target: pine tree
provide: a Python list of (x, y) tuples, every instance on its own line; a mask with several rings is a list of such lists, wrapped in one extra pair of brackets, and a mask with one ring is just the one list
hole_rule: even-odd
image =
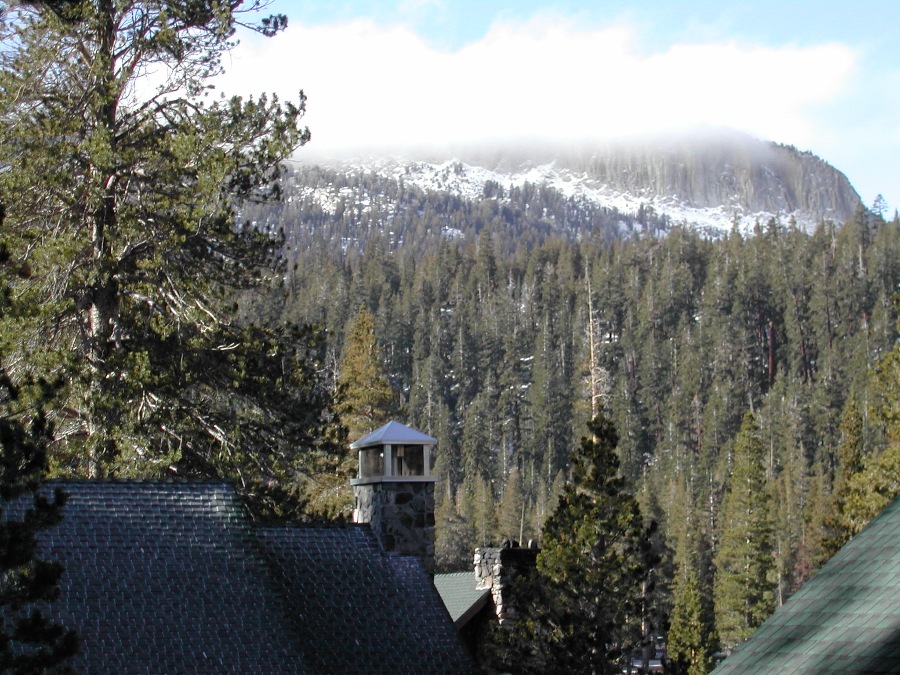
[(795, 582), (801, 585), (813, 575), (829, 558), (825, 549), (826, 533), (826, 520), (830, 515), (830, 509), (832, 505), (831, 495), (827, 488), (828, 481), (826, 469), (820, 465), (813, 467), (809, 488), (805, 496), (803, 532), (797, 545), (797, 559), (798, 565), (795, 571)]
[[(893, 349), (884, 355), (876, 365), (873, 375), (874, 403), (871, 417), (881, 429), (884, 446), (865, 458), (859, 471), (849, 476), (843, 512), (843, 524), (851, 536), (859, 531), (887, 505), (900, 495), (900, 341), (895, 341)], [(897, 332), (900, 333), (900, 293), (894, 295), (894, 314), (896, 318)]]
[(522, 619), (516, 621), (506, 638), (503, 665), (519, 672), (612, 673), (619, 672), (620, 664), (640, 643), (642, 583), (647, 576), (649, 535), (644, 529), (639, 507), (619, 473), (615, 449), (618, 436), (612, 424), (602, 414), (589, 425), (594, 438), (583, 438), (579, 450), (573, 453), (573, 482), (566, 486), (556, 509), (546, 522), (542, 534), (542, 548), (538, 558), (538, 574), (516, 592), (516, 606), (521, 608)]
[[(436, 498), (435, 525), (435, 560), (436, 570), (442, 572), (470, 571), (472, 567), (473, 557), (474, 528), (470, 522), (465, 519), (455, 504), (451, 494), (446, 489), (440, 489)], [(446, 485), (446, 481), (442, 481), (441, 485)]]
[[(382, 365), (380, 349), (375, 337), (375, 317), (364, 306), (353, 319), (346, 339), (341, 361), (338, 366), (337, 381), (338, 400), (336, 410), (341, 420), (340, 438), (358, 439), (390, 420), (394, 408), (393, 393)], [(305, 492), (307, 496), (306, 511), (320, 519), (350, 519), (353, 507), (353, 495), (349, 480), (356, 475), (358, 458), (346, 444), (332, 460), (324, 462), (306, 479)]]
[[(330, 395), (319, 376), (320, 336), (310, 328), (242, 325), (234, 320), (234, 302), (240, 292), (261, 285), (277, 270), (280, 239), (275, 233), (238, 220), (239, 208), (250, 201), (277, 198), (282, 161), (310, 137), (301, 123), (305, 102), (281, 102), (273, 98), (207, 100), (209, 78), (218, 74), (237, 26), (250, 26), (243, 14), (265, 3), (180, 0), (87, 0), (83, 2), (33, 2), (8, 4), (0, 30), (0, 111), (5, 125), (0, 144), (0, 196), (8, 206), (6, 233), (11, 256), (22, 271), (14, 291), (25, 311), (7, 321), (3, 331), (16, 363), (13, 380), (61, 375), (67, 386), (49, 413), (56, 422), (49, 460), (57, 473), (95, 477), (180, 475), (233, 478), (257, 513), (293, 512), (301, 500), (297, 478), (310, 470), (308, 461), (333, 449), (328, 439)], [(270, 17), (254, 27), (271, 35), (284, 26), (284, 17)]]
[(753, 415), (747, 412), (734, 443), (732, 471), (728, 481), (728, 489), (722, 503), (719, 542), (715, 557), (716, 574), (714, 588), (716, 626), (724, 648), (731, 649), (748, 637), (774, 609), (772, 582), (774, 567), (772, 555), (773, 547), (773, 534), (770, 519), (765, 468), (765, 453), (759, 434), (759, 428)]
[[(76, 633), (50, 621), (33, 603), (53, 601), (59, 594), (58, 583), (63, 570), (60, 564), (38, 558), (36, 537), (42, 531), (51, 528), (60, 521), (66, 495), (57, 489), (51, 500), (37, 491), (46, 471), (46, 448), (51, 435), (48, 423), (40, 408), (33, 409), (19, 402), (19, 389), (9, 380), (4, 366), (0, 371), (0, 671), (18, 673), (44, 672), (61, 666), (77, 649)], [(0, 315), (10, 312), (10, 295), (5, 284), (0, 297)], [(38, 382), (39, 400), (47, 401), (57, 387)], [(0, 265), (5, 269), (9, 261), (4, 247), (0, 244)], [(0, 228), (3, 220), (3, 208), (0, 204)]]
[(500, 503), (498, 516), (499, 526), (499, 533), (502, 538), (522, 543), (524, 536), (525, 502), (522, 486), (521, 475), (518, 467), (514, 466), (509, 473)]
[(497, 519), (497, 506), (494, 498), (491, 484), (488, 479), (475, 476), (474, 480), (473, 495), (473, 515), (472, 522), (474, 526), (475, 546), (492, 546), (500, 543), (495, 539), (498, 528)]
[(676, 672), (686, 675), (704, 675), (710, 671), (712, 666), (712, 656), (716, 640), (711, 618), (703, 604), (696, 573), (691, 569), (685, 576), (681, 577), (676, 585), (671, 623), (667, 636), (667, 654), (673, 663)]
[(78, 650), (76, 633), (48, 620), (41, 611), (33, 607), (34, 603), (52, 601), (59, 595), (58, 582), (63, 570), (58, 563), (36, 558), (36, 535), (56, 525), (61, 518), (66, 496), (58, 489), (50, 500), (36, 492), (46, 469), (45, 451), (50, 431), (43, 415), (34, 416), (27, 424), (8, 416), (17, 396), (16, 389), (4, 375), (0, 384), (0, 412), (0, 516), (0, 610), (0, 671), (20, 673), (41, 672), (59, 666)]
[(829, 557), (835, 554), (843, 545), (847, 543), (854, 532), (845, 511), (847, 499), (851, 489), (850, 478), (862, 470), (863, 451), (862, 434), (863, 421), (860, 413), (856, 396), (851, 394), (845, 404), (840, 426), (840, 437), (838, 443), (838, 461), (831, 493), (832, 501), (831, 509), (825, 519), (826, 532), (824, 543), (825, 554)]
[(381, 351), (376, 338), (374, 316), (365, 306), (361, 306), (353, 320), (346, 337), (338, 374), (339, 401), (338, 410), (343, 424), (347, 426), (350, 439), (356, 440), (387, 422), (395, 411), (394, 394), (382, 363)]

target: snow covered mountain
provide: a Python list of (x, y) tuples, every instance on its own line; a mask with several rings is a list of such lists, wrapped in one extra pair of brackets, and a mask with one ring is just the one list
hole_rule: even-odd
[[(423, 152), (415, 155), (330, 160), (321, 164), (348, 174), (373, 174), (430, 192), (444, 192), (467, 200), (500, 199), (511, 189), (528, 185), (558, 191), (559, 195), (630, 215), (649, 210), (675, 224), (686, 224), (714, 235), (729, 231), (736, 221), (745, 232), (775, 216), (786, 224), (791, 218), (808, 230), (824, 218), (840, 222), (851, 216), (862, 202), (843, 173), (806, 151), (757, 140), (732, 131), (712, 134), (630, 142), (561, 147), (552, 145), (458, 149), (447, 155)], [(320, 187), (315, 198), (326, 202), (336, 197)]]

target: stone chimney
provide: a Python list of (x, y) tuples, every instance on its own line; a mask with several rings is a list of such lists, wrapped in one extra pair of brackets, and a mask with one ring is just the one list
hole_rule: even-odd
[(432, 474), (434, 438), (393, 421), (351, 444), (351, 448), (359, 453), (358, 477), (351, 480), (355, 495), (354, 523), (369, 523), (384, 551), (389, 555), (421, 557), (429, 574), (434, 572), (434, 491), (436, 476)]
[(496, 615), (501, 625), (516, 618), (516, 610), (510, 601), (513, 587), (517, 580), (529, 576), (536, 567), (536, 561), (539, 550), (536, 545), (531, 544), (526, 548), (507, 542), (500, 548), (476, 548), (474, 558), (474, 564), (477, 588), (490, 590)]

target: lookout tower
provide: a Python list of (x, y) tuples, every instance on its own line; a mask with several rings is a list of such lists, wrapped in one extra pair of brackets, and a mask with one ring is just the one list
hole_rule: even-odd
[(359, 451), (358, 477), (351, 480), (355, 495), (354, 523), (369, 523), (386, 553), (390, 555), (422, 557), (428, 572), (434, 571), (434, 486), (437, 477), (432, 474), (433, 464), (432, 450), (436, 443), (436, 439), (397, 422), (392, 421), (351, 444), (350, 448)]

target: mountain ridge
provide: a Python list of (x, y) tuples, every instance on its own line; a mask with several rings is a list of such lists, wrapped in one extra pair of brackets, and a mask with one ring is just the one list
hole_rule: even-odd
[(424, 150), (403, 155), (364, 155), (356, 158), (322, 159), (317, 163), (342, 171), (372, 173), (429, 191), (446, 192), (472, 201), (529, 184), (558, 190), (563, 197), (580, 199), (631, 215), (648, 209), (672, 223), (692, 226), (714, 236), (729, 231), (736, 223), (743, 232), (771, 219), (792, 220), (808, 231), (822, 220), (845, 221), (863, 204), (845, 175), (812, 153), (733, 132), (719, 131), (711, 133), (574, 145), (531, 143), (489, 147), (448, 148), (442, 151)]

